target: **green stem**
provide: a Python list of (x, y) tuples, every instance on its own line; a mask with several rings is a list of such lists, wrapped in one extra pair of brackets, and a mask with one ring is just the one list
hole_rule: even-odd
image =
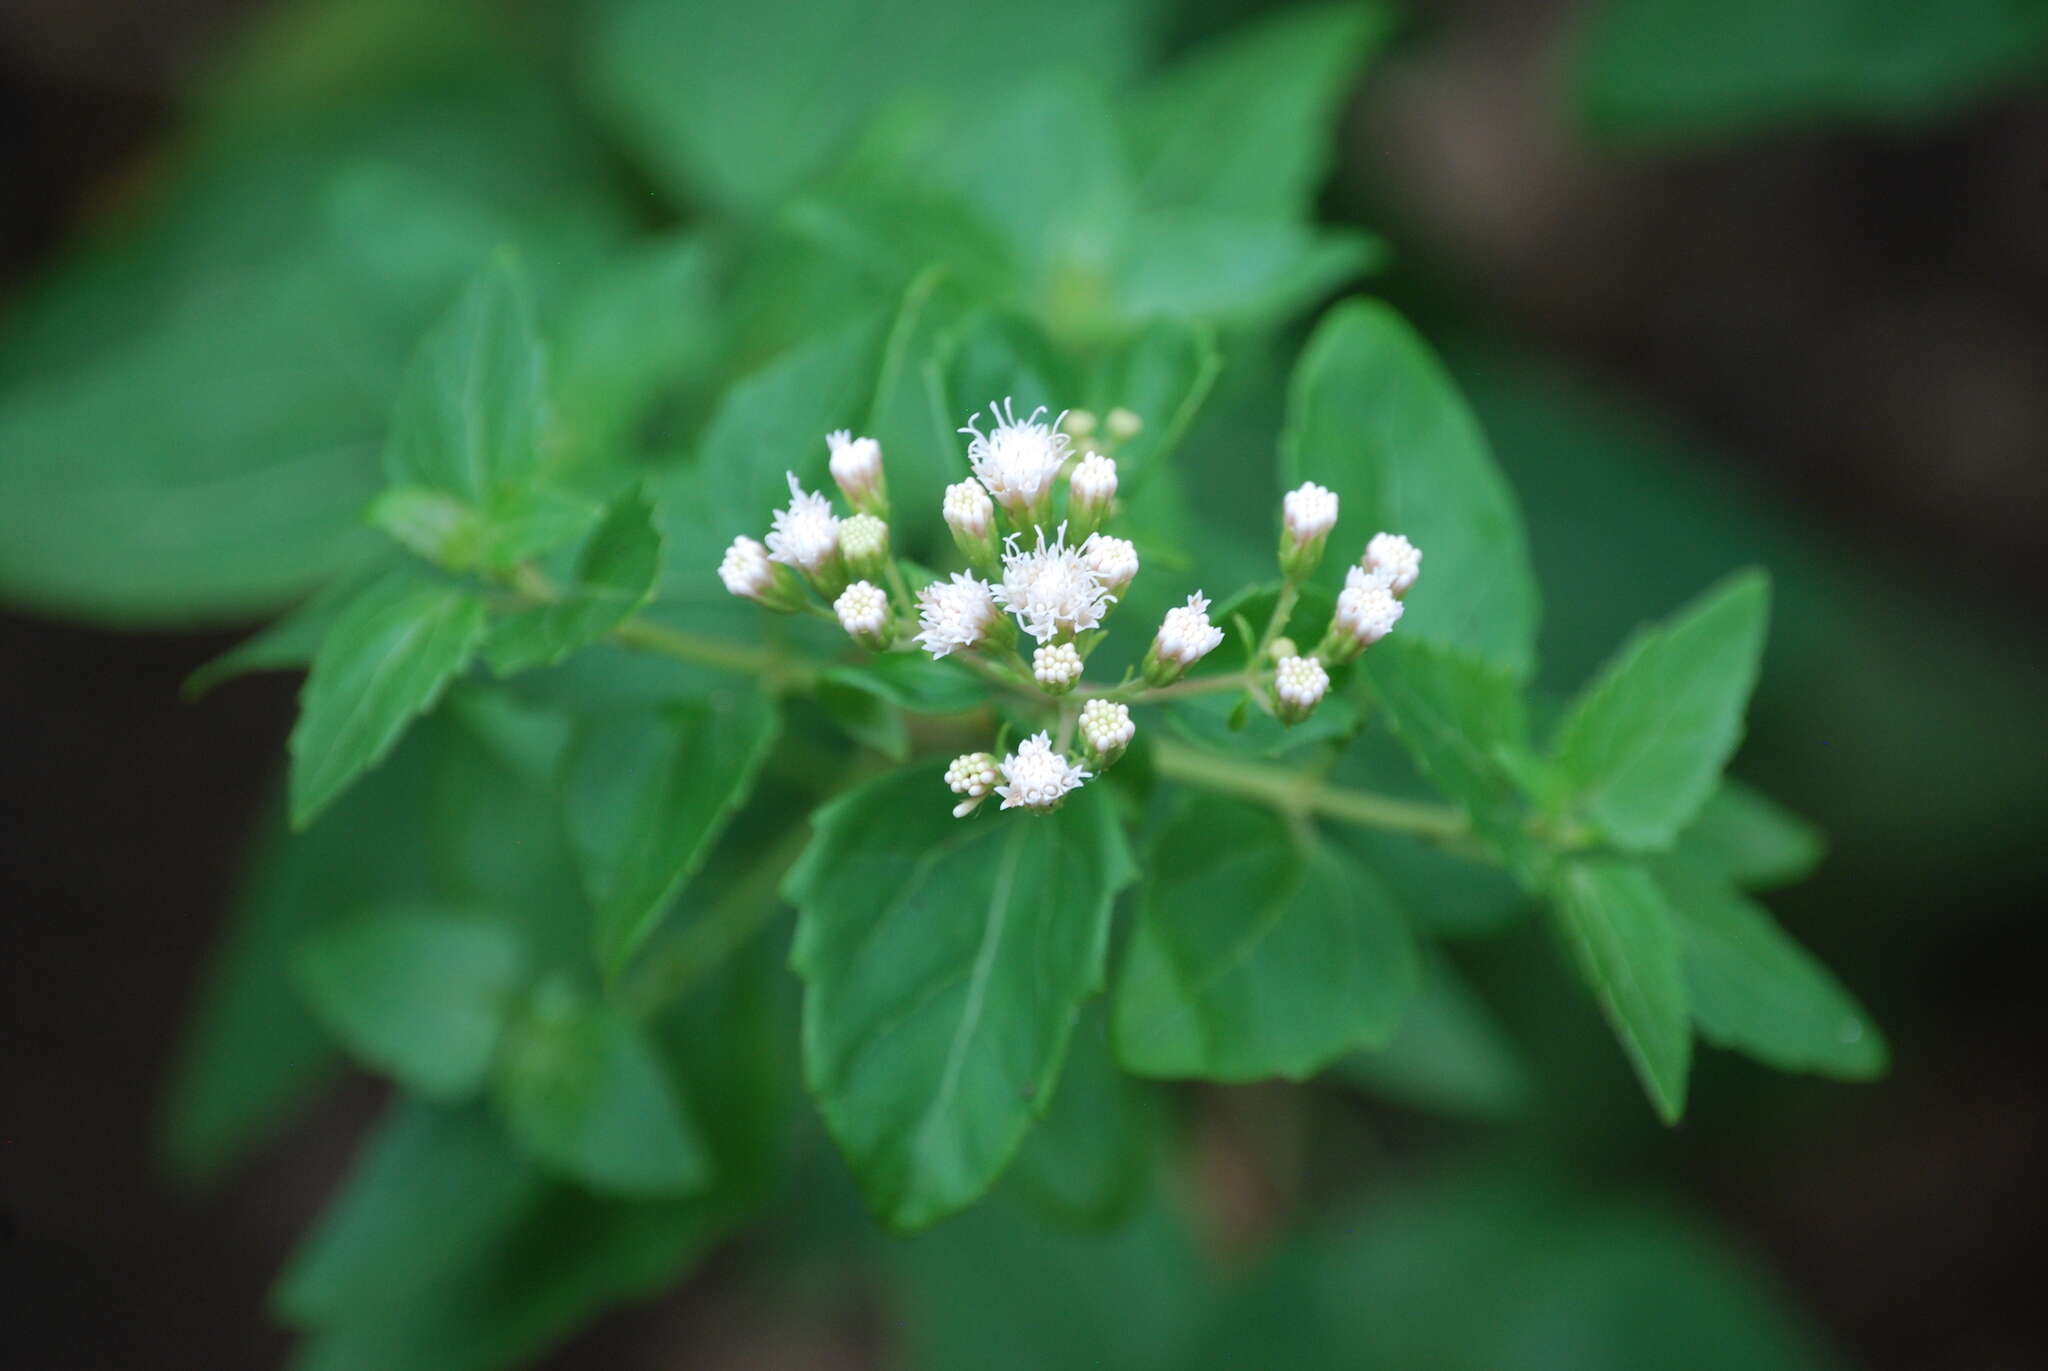
[(1273, 642), (1279, 637), (1299, 599), (1299, 584), (1290, 578), (1284, 584), (1276, 600), (1273, 612), (1246, 666), (1247, 675), (1257, 672)]
[(686, 662), (759, 678), (771, 690), (779, 693), (808, 687), (815, 679), (817, 668), (773, 651), (707, 638), (663, 626), (637, 617), (615, 628), (611, 638), (623, 646), (647, 650)]
[(1464, 815), (1451, 807), (1410, 801), (1321, 783), (1309, 774), (1221, 757), (1170, 739), (1155, 739), (1151, 750), (1156, 770), (1164, 777), (1258, 802), (1287, 815), (1314, 815), (1360, 826), (1407, 833), (1432, 840), (1455, 840), (1468, 834)]

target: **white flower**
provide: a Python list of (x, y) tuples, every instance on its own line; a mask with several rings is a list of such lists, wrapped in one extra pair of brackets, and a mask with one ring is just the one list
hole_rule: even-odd
[(1048, 733), (1041, 731), (1024, 741), (1017, 750), (1002, 761), (1001, 770), (1008, 784), (996, 786), (996, 792), (1004, 799), (1001, 808), (1023, 807), (1047, 812), (1057, 807), (1067, 794), (1077, 788), (1093, 774), (1070, 762), (1064, 755), (1052, 750)]
[(1403, 597), (1418, 579), (1422, 552), (1403, 535), (1385, 532), (1374, 534), (1367, 547), (1361, 563), (1385, 583), (1395, 598)]
[(870, 437), (855, 438), (849, 430), (838, 430), (827, 435), (830, 474), (852, 504), (860, 509), (870, 503), (879, 492), (882, 475), (882, 451), (878, 441)]
[(1338, 518), (1339, 500), (1335, 492), (1313, 482), (1308, 482), (1283, 496), (1283, 516), (1286, 529), (1296, 542), (1306, 542), (1327, 536)]
[(1125, 441), (1141, 432), (1143, 428), (1143, 421), (1139, 415), (1126, 408), (1118, 407), (1111, 410), (1105, 418), (1105, 427), (1110, 437), (1118, 441)]
[(766, 538), (770, 559), (796, 568), (815, 576), (830, 563), (837, 553), (839, 522), (828, 499), (821, 494), (804, 492), (791, 471), (787, 476), (791, 499), (788, 509), (774, 511), (771, 531)]
[(1077, 649), (1070, 643), (1040, 645), (1033, 653), (1033, 676), (1049, 693), (1058, 694), (1071, 689), (1081, 678), (1085, 666)]
[(719, 567), (719, 575), (727, 590), (734, 595), (760, 601), (771, 594), (774, 584), (774, 567), (764, 546), (756, 540), (738, 535), (724, 554)]
[(1064, 544), (1066, 524), (1061, 525), (1053, 545), (1046, 545), (1042, 527), (1036, 528), (1037, 544), (1033, 552), (1019, 552), (1015, 533), (1005, 540), (1004, 580), (992, 590), (995, 600), (1018, 619), (1024, 630), (1041, 643), (1096, 628), (1113, 599), (1080, 551)]
[(1039, 419), (1047, 410), (1042, 405), (1020, 422), (1015, 416), (1008, 397), (998, 406), (991, 404), (991, 431), (983, 435), (978, 426), (978, 412), (959, 432), (972, 435), (967, 455), (972, 469), (990, 495), (1021, 524), (1042, 513), (1055, 480), (1067, 458), (1071, 440), (1058, 426), (1065, 416), (1050, 426)]
[(1098, 698), (1088, 701), (1079, 716), (1078, 727), (1088, 754), (1098, 765), (1106, 765), (1116, 760), (1132, 741), (1136, 729), (1125, 704)]
[(995, 786), (999, 775), (999, 765), (994, 755), (984, 752), (959, 755), (949, 766), (945, 774), (945, 781), (951, 791), (966, 798), (952, 810), (955, 818), (963, 818), (973, 811)]
[(958, 535), (980, 538), (989, 534), (993, 518), (993, 505), (986, 490), (978, 481), (972, 479), (947, 486), (944, 493), (943, 512), (946, 523)]
[(1348, 570), (1345, 589), (1339, 594), (1333, 624), (1356, 641), (1361, 648), (1372, 645), (1391, 632), (1404, 613), (1404, 607), (1396, 597), (1390, 584), (1376, 573), (1354, 566)]
[(953, 573), (952, 582), (934, 582), (919, 591), (920, 621), (919, 643), (935, 658), (943, 658), (956, 649), (974, 648), (984, 639), (998, 614), (989, 584), (966, 572)]
[(1139, 560), (1134, 544), (1129, 540), (1097, 533), (1091, 535), (1082, 543), (1080, 551), (1108, 594), (1120, 597), (1131, 583), (1139, 569)]
[(834, 600), (833, 608), (846, 632), (865, 645), (877, 648), (886, 642), (890, 617), (890, 608), (887, 596), (881, 589), (867, 581), (855, 581)]
[(1077, 503), (1095, 508), (1106, 508), (1118, 489), (1117, 463), (1099, 453), (1089, 452), (1074, 468), (1069, 478), (1071, 497)]
[(1199, 591), (1189, 597), (1185, 606), (1173, 608), (1167, 612), (1155, 639), (1155, 648), (1160, 658), (1183, 668), (1193, 664), (1222, 643), (1224, 635), (1221, 630), (1211, 625), (1207, 615), (1209, 601)]
[(1273, 684), (1281, 718), (1288, 723), (1298, 722), (1307, 717), (1324, 696), (1329, 684), (1329, 677), (1322, 663), (1315, 657), (1285, 656), (1276, 663)]

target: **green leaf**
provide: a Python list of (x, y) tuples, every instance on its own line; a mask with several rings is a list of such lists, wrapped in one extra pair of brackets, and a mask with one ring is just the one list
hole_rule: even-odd
[(1711, 1043), (1744, 1052), (1781, 1070), (1813, 1072), (1853, 1080), (1873, 1079), (1885, 1073), (1888, 1055), (1883, 1034), (1832, 974), (1778, 926), (1766, 909), (1745, 897), (1722, 877), (1682, 860), (1661, 864), (1657, 880), (1668, 897), (1683, 941), (1685, 977), (1694, 1024)]
[(1686, 985), (1681, 969), (1682, 937), (1670, 907), (1650, 874), (1640, 866), (1611, 860), (1583, 860), (1566, 863), (1556, 875), (1552, 898), (1560, 929), (1578, 967), (1626, 1051), (1659, 1115), (1667, 1123), (1675, 1123), (1683, 1113), (1692, 1048)]
[(1147, 1075), (1245, 1081), (1274, 1076), (1304, 1079), (1346, 1052), (1387, 1043), (1418, 981), (1417, 948), (1392, 895), (1367, 871), (1333, 848), (1299, 846), (1280, 817), (1235, 801), (1204, 794), (1161, 831), (1147, 858), (1150, 873), (1114, 1001), (1113, 1033), (1118, 1059), (1126, 1069)]
[(1891, 0), (1805, 0), (1793, 6), (1762, 0), (1607, 0), (1591, 9), (1579, 35), (1573, 82), (1582, 116), (1592, 131), (1619, 141), (1662, 144), (1728, 136), (1782, 124), (1840, 120), (1917, 121), (2048, 71), (2048, 12), (2016, 0), (1949, 0), (1941, 4), (1901, 4)]
[(525, 954), (514, 933), (500, 924), (428, 910), (367, 914), (318, 934), (303, 950), (297, 968), (310, 1004), (327, 1028), (363, 1063), (388, 1073), (422, 1096), (458, 1101), (478, 1088), (491, 1064), (524, 976)]
[(1289, 486), (1312, 478), (1340, 495), (1340, 538), (1324, 564), (1322, 580), (1339, 580), (1348, 558), (1377, 530), (1402, 532), (1423, 549), (1426, 570), (1407, 600), (1400, 637), (1456, 650), (1523, 680), (1531, 674), (1540, 608), (1517, 502), (1491, 457), (1484, 436), (1437, 359), (1408, 325), (1383, 303), (1353, 299), (1325, 315), (1294, 370), (1282, 443), (1282, 478)]
[(1110, 1048), (1105, 1015), (1090, 1010), (1077, 1026), (1069, 1057), (1046, 1113), (1029, 1135), (1005, 1178), (1005, 1189), (1062, 1225), (1086, 1230), (1111, 1228), (1125, 1222), (1149, 1195), (1164, 1129), (1157, 1087), (1119, 1071)]
[(870, 781), (819, 810), (812, 841), (783, 887), (801, 915), (791, 961), (805, 981), (804, 1054), (807, 1081), (872, 1210), (895, 1229), (921, 1228), (972, 1203), (995, 1181), (1052, 1095), (1081, 1002), (1102, 986), (1111, 901), (1136, 873), (1102, 787), (1085, 786), (1054, 816), (983, 811), (965, 821), (953, 820), (937, 770), (918, 766)]
[(1520, 789), (1500, 760), (1501, 752), (1527, 747), (1527, 726), (1521, 689), (1508, 672), (1457, 650), (1404, 637), (1403, 628), (1368, 651), (1359, 666), (1374, 703), (1418, 769), (1441, 793), (1465, 810), (1475, 830), (1512, 857), (1523, 848)]
[(1126, 233), (1120, 257), (1110, 266), (1110, 306), (1119, 320), (1141, 321), (1157, 316), (1189, 316), (1218, 324), (1250, 328), (1271, 325), (1291, 317), (1384, 262), (1388, 252), (1382, 240), (1364, 232), (1258, 219), (1248, 220), (1191, 212), (1159, 212), (1137, 216)]
[(557, 602), (519, 609), (496, 620), (483, 647), (485, 658), (500, 676), (559, 662), (570, 653), (602, 638), (640, 609), (652, 597), (661, 572), (662, 540), (654, 522), (654, 509), (643, 494), (635, 491), (617, 501), (581, 550), (571, 584), (563, 589)]
[(375, 458), (382, 394), (366, 402), (359, 372), (375, 362), (363, 356), (354, 302), (321, 270), (311, 264), (223, 281), (205, 299), (127, 335), (93, 330), (88, 358), (72, 368), (14, 383), (0, 396), (0, 590), (10, 602), (118, 623), (216, 620), (269, 611), (365, 558), (378, 541), (358, 526), (360, 511), (376, 490)]
[(715, 264), (705, 240), (700, 235), (679, 233), (634, 246), (582, 287), (566, 305), (554, 355), (554, 439), (572, 461), (612, 460), (632, 455), (649, 421), (683, 398), (700, 402), (724, 340), (716, 295)]
[(289, 1260), (272, 1296), (276, 1308), (296, 1323), (323, 1323), (350, 1315), (371, 1315), (422, 1286), (429, 1286), (501, 1238), (538, 1198), (542, 1178), (511, 1149), (479, 1108), (451, 1109), (404, 1098), (395, 1102), (363, 1148), (343, 1189)]
[(1144, 5), (1084, 3), (1080, 0), (1027, 0), (992, 11), (975, 7), (871, 6), (843, 0), (798, 5), (788, 0), (742, 10), (674, 6), (658, 0), (611, 0), (603, 6), (581, 65), (594, 102), (657, 183), (680, 204), (766, 209), (829, 170), (884, 102), (919, 98), (934, 113), (954, 117), (987, 105), (992, 89), (1014, 97), (1015, 74), (1054, 64), (1078, 70), (1121, 70), (1142, 56)]
[(1689, 825), (1679, 834), (1677, 852), (1682, 859), (1722, 873), (1739, 888), (1769, 889), (1797, 882), (1811, 873), (1825, 856), (1826, 842), (1819, 830), (1763, 794), (1724, 776)]
[(431, 708), (448, 682), (465, 668), (486, 632), (486, 609), (474, 595), (455, 587), (424, 582), (402, 571), (373, 584), (335, 621), (316, 654), (301, 696), (301, 713), (289, 740), (291, 809), (293, 826), (304, 828), (363, 772), (379, 764), (413, 718)]
[(1392, 1039), (1379, 1049), (1346, 1057), (1335, 1064), (1335, 1074), (1372, 1094), (1429, 1111), (1487, 1119), (1509, 1118), (1524, 1112), (1535, 1093), (1530, 1069), (1510, 1035), (1478, 995), (1440, 956), (1428, 959), (1423, 984)]
[(657, 712), (619, 713), (594, 717), (579, 728), (565, 764), (563, 797), (569, 830), (596, 914), (594, 951), (599, 964), (609, 976), (622, 970), (659, 922), (711, 848), (735, 809), (745, 801), (780, 728), (770, 697), (758, 690), (731, 690)]
[(952, 660), (930, 658), (921, 651), (882, 654), (856, 666), (832, 667), (821, 673), (821, 681), (835, 682), (866, 691), (912, 713), (940, 715), (956, 714), (974, 709), (988, 701), (989, 687), (965, 667)]
[(821, 676), (815, 697), (822, 711), (852, 740), (899, 764), (908, 760), (911, 741), (903, 714), (884, 691), (858, 675), (829, 675)]
[(542, 462), (542, 438), (547, 422), (546, 364), (534, 321), (529, 289), (516, 262), (502, 253), (470, 286), (447, 317), (425, 337), (406, 372), (385, 453), (386, 476), (395, 485), (418, 485), (480, 508), (492, 502), (501, 490), (529, 479)]
[[(811, 338), (733, 385), (718, 406), (700, 446), (706, 497), (716, 528), (758, 536), (767, 527), (772, 511), (788, 504), (790, 498), (785, 473), (794, 470), (807, 490), (832, 489), (826, 471), (826, 433), (861, 423), (871, 401), (884, 330), (880, 318), (865, 318)], [(664, 535), (677, 542), (664, 523)]]
[(571, 1178), (600, 1191), (633, 1196), (685, 1195), (708, 1185), (714, 1168), (706, 1146), (641, 1027), (610, 1003), (583, 997), (559, 980), (542, 987), (510, 1030), (495, 1094), (511, 1135), (525, 1151)]
[(372, 584), (385, 573), (385, 569), (368, 570), (338, 577), (262, 630), (197, 669), (185, 681), (181, 692), (188, 700), (201, 698), (221, 683), (248, 673), (308, 667), (340, 615)]
[(282, 797), (257, 838), (220, 942), (215, 945), (174, 1069), (164, 1122), (166, 1152), (178, 1171), (191, 1177), (211, 1174), (275, 1125), (329, 1073), (335, 1057), (329, 1038), (308, 1011), (292, 969), (292, 958), (306, 934), (342, 914), (422, 892), (427, 881), (417, 813), (424, 780), (418, 748), (407, 748), (302, 835), (292, 835), (284, 819)]
[(1291, 8), (1234, 28), (1171, 68), (1140, 94), (1135, 112), (1140, 187), (1146, 204), (1196, 207), (1240, 217), (1303, 220), (1312, 217), (1315, 196), (1331, 165), (1341, 107), (1369, 57), (1390, 36), (1394, 15), (1379, 4), (1341, 4)]
[(1637, 850), (1667, 847), (1704, 804), (1741, 735), (1744, 712), (1758, 673), (1768, 614), (1768, 580), (1752, 570), (1726, 580), (1662, 626), (1639, 631), (1581, 694), (1558, 727), (1552, 755), (1565, 791), (1561, 806), (1623, 847)]
[(1367, 1203), (1343, 1204), (1266, 1264), (1251, 1298), (1227, 1308), (1204, 1342), (1203, 1367), (1321, 1365), (1330, 1347), (1371, 1349), (1360, 1365), (1391, 1368), (1571, 1367), (1575, 1371), (1631, 1371), (1651, 1365), (1777, 1371), (1832, 1371), (1838, 1364), (1783, 1298), (1700, 1217), (1673, 1210), (1652, 1195), (1591, 1196), (1573, 1192), (1524, 1157), (1511, 1155), (1375, 1184)]

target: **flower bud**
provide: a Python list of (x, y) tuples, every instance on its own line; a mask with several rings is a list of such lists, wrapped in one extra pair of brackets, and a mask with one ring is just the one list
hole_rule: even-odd
[(1327, 692), (1329, 677), (1322, 663), (1315, 657), (1288, 656), (1279, 660), (1274, 668), (1273, 687), (1276, 700), (1276, 712), (1283, 723), (1291, 726), (1306, 719)]
[(863, 646), (872, 651), (881, 651), (889, 645), (891, 633), (891, 609), (887, 595), (870, 581), (855, 581), (834, 601), (833, 608), (846, 632)]
[(1128, 540), (1096, 533), (1086, 539), (1080, 550), (1089, 568), (1098, 576), (1105, 594), (1120, 598), (1131, 584), (1139, 569), (1139, 560), (1133, 543)]
[(994, 601), (990, 584), (967, 572), (955, 572), (950, 581), (935, 581), (918, 592), (920, 627), (918, 642), (935, 658), (942, 658), (956, 650), (977, 648), (990, 639), (1002, 647), (1014, 638), (1014, 628), (1007, 616), (1000, 613)]
[(944, 494), (943, 515), (957, 546), (971, 567), (991, 576), (998, 570), (1000, 560), (994, 522), (994, 505), (986, 489), (976, 480), (971, 479), (947, 486)]
[(862, 580), (880, 580), (885, 577), (890, 558), (890, 543), (888, 526), (883, 520), (870, 514), (862, 513), (843, 520), (840, 527), (840, 549), (848, 574)]
[(1048, 695), (1064, 695), (1080, 681), (1084, 668), (1083, 661), (1075, 645), (1070, 642), (1040, 645), (1033, 652), (1033, 676)]
[(1069, 522), (1077, 540), (1086, 539), (1107, 517), (1118, 486), (1115, 461), (1092, 451), (1076, 465), (1069, 478)]
[(1369, 542), (1360, 563), (1370, 572), (1383, 581), (1396, 599), (1404, 597), (1418, 579), (1422, 552), (1403, 535), (1380, 531)]
[(1083, 708), (1078, 721), (1078, 727), (1088, 759), (1099, 768), (1106, 768), (1120, 758), (1134, 737), (1135, 727), (1126, 704), (1098, 698), (1089, 701)]
[(1139, 415), (1126, 408), (1118, 407), (1112, 409), (1107, 415), (1104, 422), (1106, 431), (1110, 438), (1118, 442), (1127, 441), (1143, 430), (1143, 422)]
[(734, 595), (750, 599), (776, 612), (790, 613), (802, 608), (803, 597), (801, 588), (794, 575), (785, 567), (771, 561), (766, 548), (755, 540), (740, 535), (734, 539), (721, 560), (719, 575), (727, 590)]
[(1095, 433), (1098, 426), (1097, 416), (1089, 409), (1074, 409), (1066, 413), (1061, 419), (1060, 429), (1075, 441), (1084, 441)]
[(827, 434), (830, 473), (855, 511), (886, 519), (888, 510), (882, 451), (878, 441), (870, 437), (855, 438), (848, 429)]
[(1312, 574), (1322, 558), (1327, 538), (1337, 519), (1339, 500), (1334, 492), (1313, 482), (1309, 482), (1286, 494), (1283, 500), (1283, 526), (1280, 543), (1279, 560), (1283, 574), (1288, 580), (1299, 583)]
[(1186, 605), (1168, 611), (1145, 657), (1142, 669), (1145, 680), (1155, 687), (1167, 685), (1180, 677), (1192, 665), (1220, 644), (1224, 636), (1221, 630), (1211, 625), (1207, 615), (1209, 601), (1198, 591), (1189, 597)]
[(1404, 608), (1386, 583), (1376, 575), (1354, 565), (1347, 573), (1346, 588), (1339, 595), (1333, 620), (1316, 654), (1333, 665), (1347, 662), (1391, 632), (1402, 616)]
[(979, 752), (960, 755), (946, 768), (945, 781), (952, 792), (965, 797), (952, 811), (955, 818), (963, 818), (972, 813), (995, 787), (1000, 774), (998, 761), (991, 753)]

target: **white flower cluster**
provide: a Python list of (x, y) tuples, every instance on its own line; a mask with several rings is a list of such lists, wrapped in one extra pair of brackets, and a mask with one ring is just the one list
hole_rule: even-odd
[[(967, 567), (942, 579), (913, 578), (892, 551), (883, 449), (876, 440), (843, 429), (825, 435), (830, 475), (851, 512), (842, 517), (826, 493), (806, 490), (794, 473), (788, 473), (789, 504), (774, 512), (765, 541), (736, 537), (720, 562), (720, 579), (730, 592), (785, 612), (805, 611), (835, 620), (853, 641), (874, 652), (920, 649), (935, 659), (959, 656), (976, 672), (1010, 689), (1036, 693), (1060, 728), (1035, 732), (1001, 760), (986, 752), (957, 757), (945, 775), (963, 818), (993, 793), (1005, 807), (1044, 812), (1126, 753), (1136, 734), (1128, 699), (1144, 699), (1143, 688), (1169, 686), (1223, 642), (1224, 632), (1209, 620), (1210, 599), (1198, 590), (1164, 616), (1145, 655), (1141, 682), (1084, 688), (1087, 659), (1142, 568), (1136, 545), (1103, 529), (1119, 510), (1118, 448), (1144, 429), (1129, 410), (1063, 413), (1049, 419), (1045, 405), (1021, 414), (1008, 397), (964, 425), (969, 476), (944, 488), (943, 519)], [(1296, 538), (1325, 536), (1335, 518), (1337, 497), (1317, 486), (1288, 497), (1286, 521)], [(1029, 654), (1018, 652), (1019, 631), (1033, 640)]]

